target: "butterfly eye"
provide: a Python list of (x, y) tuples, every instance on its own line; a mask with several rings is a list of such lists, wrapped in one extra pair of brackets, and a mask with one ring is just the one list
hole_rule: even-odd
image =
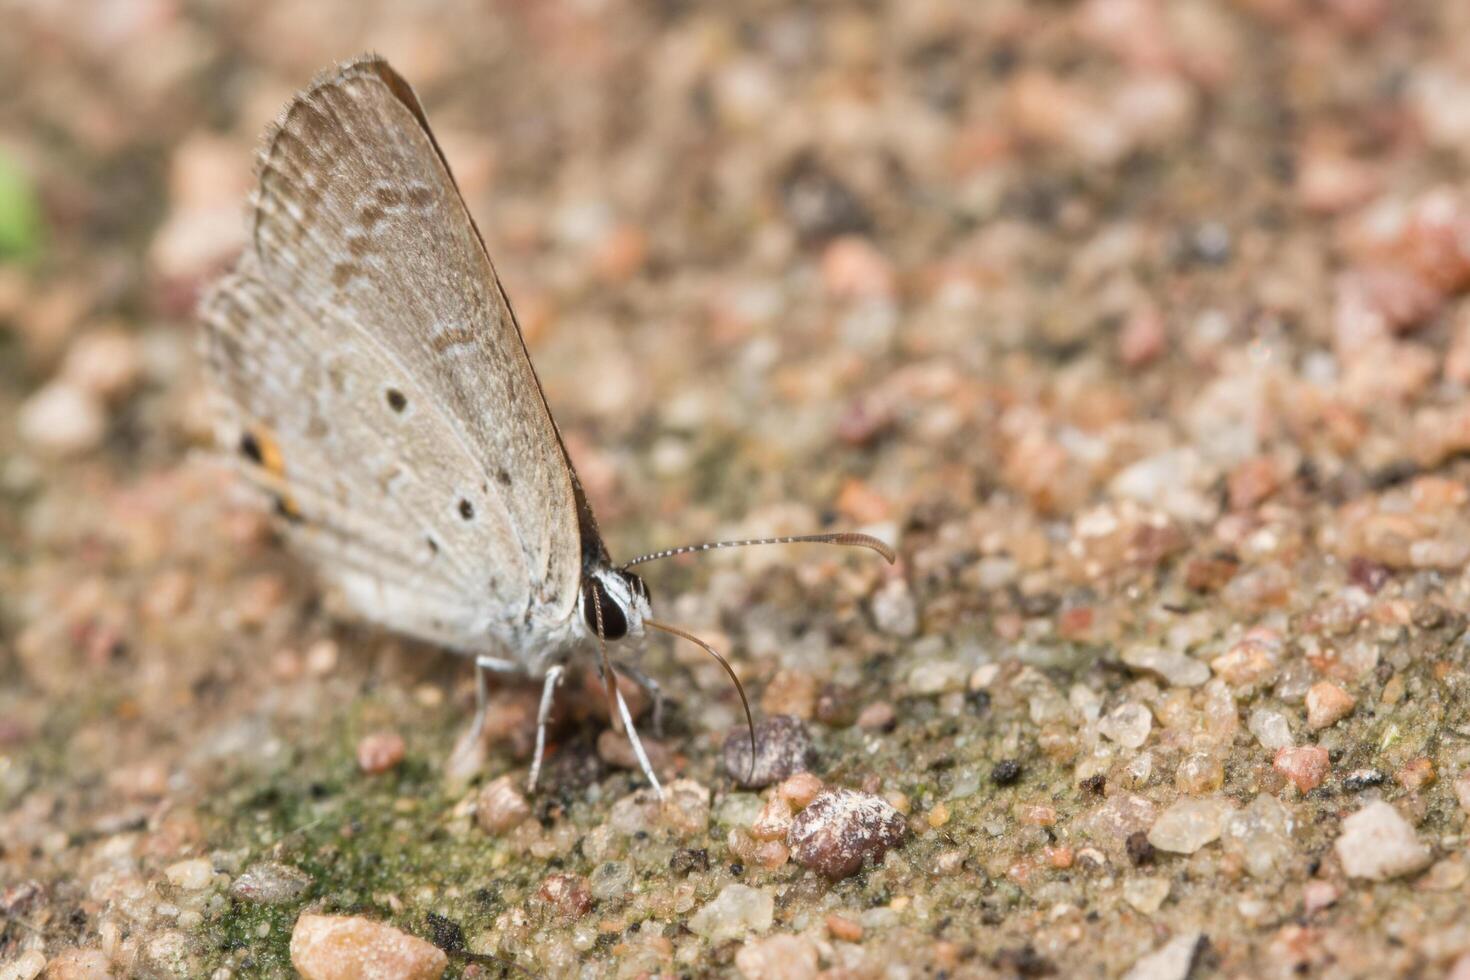
[(595, 635), (598, 631), (598, 613), (600, 608), (603, 639), (616, 640), (626, 636), (628, 627), (625, 611), (615, 602), (595, 579), (589, 579), (584, 583), (582, 609), (584, 620), (590, 631)]

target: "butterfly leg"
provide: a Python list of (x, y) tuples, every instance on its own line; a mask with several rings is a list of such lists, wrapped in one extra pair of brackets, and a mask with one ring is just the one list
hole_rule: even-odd
[(477, 656), (475, 660), (477, 707), (468, 738), (477, 743), (481, 738), (487, 714), (488, 695), (489, 685), (488, 680), (490, 672), (503, 673), (519, 673), (517, 665), (509, 661), (489, 656)]
[(445, 775), (450, 785), (456, 787), (466, 785), (482, 770), (486, 752), (483, 736), (487, 716), (488, 698), (488, 677), (490, 672), (505, 673), (518, 673), (521, 669), (513, 662), (489, 656), (477, 656), (475, 660), (477, 705), (475, 716), (468, 730), (460, 737), (445, 764)]
[(546, 736), (555, 690), (559, 684), (565, 669), (564, 665), (556, 664), (551, 667), (546, 674), (538, 713), (535, 745), (535, 749), (528, 782), (528, 791), (535, 792), (544, 757)]
[(619, 662), (615, 665), (619, 671), (627, 676), (648, 692), (652, 699), (652, 722), (655, 735), (661, 739), (664, 735), (664, 711), (669, 699), (657, 681), (635, 665), (625, 662)]
[(664, 794), (660, 783), (653, 769), (634, 726), (632, 717), (621, 691), (615, 688), (615, 697), (619, 713), (632, 748), (643, 772), (660, 800), (664, 800)]

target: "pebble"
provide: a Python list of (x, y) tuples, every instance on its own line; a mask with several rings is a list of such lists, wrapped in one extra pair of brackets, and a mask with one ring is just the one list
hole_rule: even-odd
[(211, 861), (206, 858), (195, 858), (174, 863), (165, 868), (165, 876), (172, 885), (184, 891), (198, 891), (206, 888), (214, 881), (214, 869)]
[(1253, 709), (1247, 720), (1247, 728), (1264, 749), (1278, 750), (1290, 747), (1293, 741), (1287, 717), (1281, 712), (1272, 709), (1260, 707)]
[(893, 705), (885, 701), (877, 701), (864, 706), (857, 716), (855, 723), (859, 728), (868, 731), (889, 731), (894, 727), (896, 720), (896, 713)]
[(56, 456), (75, 456), (93, 450), (101, 443), (106, 431), (106, 417), (102, 401), (84, 389), (67, 381), (53, 381), (33, 394), (20, 406), (17, 418), (19, 434), (24, 441), (39, 451)]
[(449, 965), (446, 954), (430, 943), (383, 923), (358, 916), (342, 916), (307, 913), (299, 917), (291, 934), (290, 949), (291, 963), (305, 980), (438, 980)]
[(1314, 731), (1329, 727), (1352, 712), (1356, 702), (1354, 698), (1337, 685), (1329, 681), (1321, 681), (1312, 685), (1306, 694), (1307, 724)]
[(783, 781), (777, 788), (777, 794), (788, 802), (795, 811), (807, 806), (823, 791), (824, 785), (820, 778), (810, 773), (797, 773)]
[(760, 707), (768, 715), (789, 715), (805, 721), (811, 720), (815, 715), (819, 686), (817, 678), (807, 672), (783, 669), (772, 678), (762, 695)]
[(525, 821), (531, 814), (531, 807), (513, 777), (507, 775), (496, 778), (481, 788), (476, 798), (475, 817), (477, 825), (485, 832), (496, 835), (505, 833)]
[(404, 739), (396, 732), (387, 731), (366, 735), (359, 741), (356, 751), (356, 758), (359, 769), (367, 774), (380, 774), (391, 770), (404, 760), (406, 749)]
[(1174, 853), (1191, 854), (1220, 837), (1226, 821), (1234, 809), (1234, 804), (1222, 797), (1182, 799), (1161, 812), (1148, 834), (1148, 841), (1157, 849)]
[(785, 839), (793, 823), (793, 814), (791, 804), (782, 796), (777, 794), (770, 797), (750, 827), (751, 836), (758, 840), (764, 841)]
[(829, 913), (825, 919), (825, 925), (832, 938), (836, 940), (850, 942), (857, 942), (862, 939), (864, 932), (863, 924), (848, 917), (835, 913)]
[(1018, 760), (1011, 759), (999, 761), (992, 769), (990, 775), (991, 783), (997, 786), (1010, 786), (1019, 781), (1022, 771), (1022, 767)]
[(1212, 677), (1209, 665), (1184, 654), (1152, 647), (1126, 648), (1121, 655), (1122, 661), (1128, 666), (1138, 671), (1155, 674), (1173, 686), (1182, 687), (1197, 687), (1207, 682)]
[(542, 882), (536, 896), (564, 920), (575, 920), (588, 913), (595, 904), (586, 879), (578, 874), (559, 872), (547, 876)]
[(870, 605), (875, 624), (879, 630), (891, 636), (907, 638), (917, 635), (919, 626), (917, 606), (908, 585), (902, 578), (892, 578), (873, 594)]
[(816, 945), (805, 936), (785, 934), (761, 938), (748, 939), (736, 954), (735, 963), (742, 977), (748, 980), (811, 980), (818, 976), (818, 951)]
[(40, 975), (47, 965), (46, 956), (37, 950), (29, 950), (6, 963), (0, 964), (0, 980), (33, 980)]
[(785, 779), (798, 772), (808, 771), (814, 760), (814, 746), (802, 720), (791, 716), (777, 715), (761, 718), (756, 723), (756, 743), (757, 753), (753, 770), (751, 766), (751, 750), (748, 730), (743, 725), (732, 728), (725, 740), (723, 748), (723, 764), (726, 772), (743, 788), (763, 788)]
[(1342, 831), (1335, 843), (1334, 848), (1346, 874), (1352, 877), (1381, 881), (1418, 871), (1429, 865), (1432, 858), (1431, 850), (1418, 837), (1413, 827), (1393, 805), (1383, 801), (1373, 801), (1344, 820)]
[(1197, 752), (1184, 757), (1176, 770), (1175, 777), (1175, 788), (1192, 795), (1202, 795), (1217, 792), (1224, 784), (1224, 770), (1221, 761), (1213, 753)]
[(89, 948), (74, 948), (58, 952), (46, 965), (44, 976), (45, 980), (110, 980), (114, 977), (111, 962), (102, 950)]
[(859, 870), (867, 858), (878, 864), (889, 849), (903, 841), (907, 828), (902, 815), (886, 801), (872, 794), (843, 789), (823, 792), (793, 820), (787, 839), (792, 858), (801, 865), (834, 880), (845, 878)]
[(1196, 930), (1180, 934), (1153, 952), (1139, 959), (1124, 976), (1124, 980), (1185, 980), (1190, 974), (1206, 943), (1204, 935)]
[(635, 878), (634, 871), (631, 865), (622, 861), (606, 861), (596, 867), (587, 881), (591, 896), (601, 903), (625, 897), (631, 893)]
[(249, 866), (230, 886), (230, 894), (239, 900), (264, 905), (282, 905), (297, 901), (311, 886), (314, 880), (307, 873), (293, 866), (273, 861), (264, 861)]
[(1142, 747), (1147, 740), (1152, 726), (1152, 716), (1147, 707), (1136, 702), (1127, 702), (1115, 708), (1098, 722), (1098, 730), (1102, 735), (1126, 748), (1134, 749)]
[(1146, 915), (1151, 915), (1159, 909), (1170, 893), (1171, 885), (1168, 878), (1144, 876), (1127, 878), (1123, 885), (1123, 899), (1140, 912)]
[(1127, 840), (1137, 832), (1146, 844), (1146, 832), (1155, 820), (1155, 808), (1153, 803), (1146, 798), (1129, 792), (1119, 792), (1109, 797), (1082, 819), (1081, 826), (1084, 832), (1116, 858), (1121, 860), (1127, 856)]
[(690, 917), (687, 924), (689, 929), (712, 944), (717, 944), (742, 937), (749, 933), (764, 933), (770, 929), (774, 919), (775, 897), (772, 891), (732, 882), (725, 886), (716, 897), (707, 903)]
[(662, 824), (685, 836), (705, 833), (709, 825), (711, 813), (711, 794), (709, 788), (691, 779), (677, 779), (665, 786), (665, 796), (658, 813)]
[(1267, 793), (1260, 793), (1251, 803), (1232, 814), (1226, 824), (1222, 840), (1225, 851), (1238, 855), (1248, 873), (1254, 877), (1263, 880), (1286, 869), (1294, 859), (1293, 831), (1294, 825), (1290, 812), (1277, 798)]

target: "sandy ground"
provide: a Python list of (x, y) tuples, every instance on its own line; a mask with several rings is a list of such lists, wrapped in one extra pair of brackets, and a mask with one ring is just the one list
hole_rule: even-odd
[[(353, 917), (351, 943), (402, 952), (396, 976), (1097, 977), (1470, 976), (1466, 823), (1470, 802), (1470, 185), (1470, 6), (1381, 0), (1118, 0), (709, 5), (693, 3), (11, 3), (0, 10), (0, 643), (0, 977), (281, 977), (333, 974), (346, 953), (302, 952), (319, 914)], [(751, 549), (648, 567), (655, 611), (727, 652), (764, 717), (789, 716), (782, 738), (810, 738), (812, 778), (742, 790), (721, 759), (740, 706), (724, 675), (695, 648), (648, 642), (642, 665), (673, 697), (654, 758), (676, 791), (659, 807), (607, 726), (594, 678), (564, 689), (546, 787), (522, 796), (537, 685), (497, 690), (486, 770), (467, 786), (445, 779), (443, 764), (474, 708), (466, 662), (345, 620), (232, 475), (211, 460), (193, 302), (239, 250), (254, 142), (263, 125), (316, 70), (365, 49), (381, 50), (418, 89), (517, 307), (549, 397), (615, 556), (714, 537), (856, 527), (896, 542), (899, 564), (825, 549)]]

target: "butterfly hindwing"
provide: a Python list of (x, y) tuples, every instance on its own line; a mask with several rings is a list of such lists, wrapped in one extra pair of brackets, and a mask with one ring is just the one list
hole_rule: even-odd
[(572, 617), (580, 573), (580, 537), (573, 475), (495, 272), (411, 91), (381, 60), (367, 57), (330, 72), (292, 102), (263, 146), (250, 243), (237, 271), (205, 302), (212, 370), (229, 406), (226, 438), (255, 439), (260, 460), (246, 459), (258, 482), (274, 493), (295, 535), (365, 615), (405, 632), (471, 651), (487, 627), (502, 635), (537, 622), (550, 629)]

